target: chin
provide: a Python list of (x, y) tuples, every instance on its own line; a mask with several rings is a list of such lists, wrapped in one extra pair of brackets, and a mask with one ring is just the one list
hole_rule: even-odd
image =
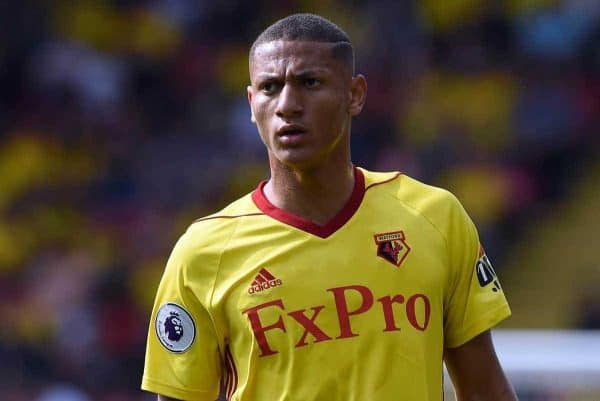
[(304, 150), (295, 149), (297, 150), (289, 149), (291, 150), (286, 150), (277, 152), (274, 156), (278, 163), (285, 166), (290, 169), (297, 170), (306, 170), (314, 168), (319, 165), (319, 158), (315, 156), (312, 152), (307, 152)]

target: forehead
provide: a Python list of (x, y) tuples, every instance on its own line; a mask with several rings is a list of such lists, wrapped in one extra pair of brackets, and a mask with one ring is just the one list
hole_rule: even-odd
[(334, 57), (333, 53), (334, 43), (327, 43), (307, 41), (272, 41), (260, 44), (256, 47), (250, 63), (250, 74), (253, 76), (259, 73), (281, 73), (287, 70), (297, 70), (311, 68), (332, 70), (336, 71), (342, 67), (342, 63)]

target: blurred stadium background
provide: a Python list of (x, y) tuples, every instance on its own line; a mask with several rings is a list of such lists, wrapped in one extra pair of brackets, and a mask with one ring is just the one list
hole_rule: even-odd
[[(194, 0), (0, 1), (0, 348), (0, 399), (10, 401), (138, 401), (154, 399), (139, 390), (149, 309), (164, 263), (174, 242), (190, 222), (250, 190), (268, 174), (263, 147), (251, 122), (245, 95), (248, 47), (258, 33), (271, 22), (292, 12), (307, 11), (323, 14), (341, 25), (355, 41), (359, 69), (370, 82), (367, 106), (352, 128), (355, 163), (376, 170), (397, 169), (455, 192), (476, 222), (515, 312), (502, 329), (588, 330), (581, 347), (565, 348), (574, 362), (598, 348), (600, 321), (600, 264), (598, 256), (600, 217), (600, 3), (596, 0), (472, 0), (372, 1), (300, 0), (292, 1)], [(519, 388), (521, 401), (554, 400), (598, 400), (600, 357), (591, 377), (576, 386), (551, 386), (564, 381), (560, 369)], [(509, 341), (533, 352), (525, 361), (535, 361), (540, 352), (550, 355), (565, 342), (542, 342), (544, 334), (530, 331)]]

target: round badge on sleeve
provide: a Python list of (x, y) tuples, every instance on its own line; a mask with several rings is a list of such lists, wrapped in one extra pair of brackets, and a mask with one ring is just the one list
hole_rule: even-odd
[(178, 353), (184, 352), (190, 348), (195, 338), (196, 330), (194, 322), (190, 314), (180, 305), (173, 303), (166, 303), (160, 307), (156, 316), (155, 325), (156, 333), (162, 345), (170, 351)]

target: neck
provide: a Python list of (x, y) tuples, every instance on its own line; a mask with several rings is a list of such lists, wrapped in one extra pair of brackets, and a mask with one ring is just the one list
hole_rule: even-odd
[(350, 197), (354, 187), (354, 176), (353, 167), (349, 160), (343, 163), (333, 163), (306, 170), (295, 169), (282, 165), (276, 161), (271, 160), (271, 178), (264, 188), (264, 194), (273, 205), (288, 212), (320, 225), (324, 225), (334, 217), (344, 206)]

